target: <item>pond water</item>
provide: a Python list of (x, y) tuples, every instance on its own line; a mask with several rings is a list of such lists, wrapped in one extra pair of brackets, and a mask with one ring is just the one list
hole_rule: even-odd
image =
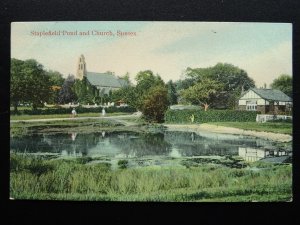
[[(221, 134), (205, 132), (197, 133), (192, 132), (170, 131), (166, 131), (162, 133), (115, 132), (114, 131), (108, 132), (85, 133), (57, 133), (51, 134), (47, 133), (18, 137), (12, 137), (10, 141), (11, 148), (11, 152), (41, 154), (53, 154), (59, 157), (79, 157), (86, 156), (94, 158), (98, 157), (102, 160), (112, 161), (122, 159), (136, 159), (143, 160), (143, 165), (157, 164), (161, 164), (163, 159), (165, 164), (168, 164), (166, 159), (176, 159), (181, 158), (239, 156), (248, 161), (256, 161), (268, 157), (284, 156), (288, 154), (288, 150), (278, 148), (276, 143), (266, 140), (239, 135)], [(134, 162), (138, 165), (138, 160)], [(131, 163), (132, 167), (135, 164)]]

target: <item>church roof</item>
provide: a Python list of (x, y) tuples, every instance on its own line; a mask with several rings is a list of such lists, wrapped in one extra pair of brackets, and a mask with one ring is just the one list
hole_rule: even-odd
[(280, 90), (272, 89), (265, 89), (259, 88), (261, 89), (255, 88), (251, 88), (251, 90), (252, 90), (262, 98), (268, 100), (278, 101), (285, 102), (291, 102), (292, 100), (291, 98), (281, 91)]
[(126, 85), (126, 81), (124, 79), (116, 77), (116, 76), (111, 73), (102, 73), (90, 72), (86, 72), (86, 76), (89, 81), (92, 85), (104, 87), (108, 87), (119, 88), (125, 85)]

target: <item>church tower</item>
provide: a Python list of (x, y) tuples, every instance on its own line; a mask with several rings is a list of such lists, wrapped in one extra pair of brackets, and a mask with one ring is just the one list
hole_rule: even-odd
[(76, 79), (78, 79), (82, 80), (85, 75), (86, 77), (86, 66), (85, 59), (83, 55), (82, 54), (79, 58), (77, 70), (76, 77)]

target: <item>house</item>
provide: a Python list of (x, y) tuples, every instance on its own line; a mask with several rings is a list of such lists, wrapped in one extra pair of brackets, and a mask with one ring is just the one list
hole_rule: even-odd
[(242, 94), (242, 96), (239, 100), (239, 109), (242, 110), (255, 111), (259, 111), (263, 114), (287, 114), (291, 112), (292, 103), (292, 99), (281, 91), (279, 90), (272, 89), (254, 88), (249, 89), (249, 90)]
[(86, 63), (85, 61), (85, 57), (81, 54), (78, 61), (76, 77), (74, 78), (81, 80), (85, 77), (86, 77), (89, 82), (98, 89), (101, 94), (109, 94), (110, 91), (116, 90), (124, 86), (128, 85), (127, 81), (117, 76), (112, 72), (98, 73), (100, 72), (91, 72), (87, 71)]

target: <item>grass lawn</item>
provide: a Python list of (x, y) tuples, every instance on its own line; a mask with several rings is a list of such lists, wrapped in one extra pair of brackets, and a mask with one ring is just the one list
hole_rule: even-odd
[(209, 122), (208, 124), (216, 125), (221, 126), (238, 128), (246, 130), (261, 131), (277, 133), (289, 134), (292, 135), (292, 123), (278, 122), (268, 122), (264, 123), (250, 122)]
[[(50, 115), (12, 115), (10, 116), (10, 120), (21, 120), (38, 119), (55, 118), (70, 118), (71, 116), (71, 114), (54, 114)], [(77, 114), (77, 117), (102, 117), (101, 113), (79, 113), (81, 114)], [(112, 116), (125, 115), (129, 115), (132, 113), (115, 112), (117, 113), (106, 113), (105, 117), (106, 116)]]

